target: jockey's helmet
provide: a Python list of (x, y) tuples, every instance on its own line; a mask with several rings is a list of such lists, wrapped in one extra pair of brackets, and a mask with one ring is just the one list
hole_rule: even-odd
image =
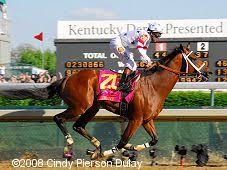
[(150, 22), (152, 23), (149, 23), (147, 31), (152, 33), (155, 34), (159, 35), (158, 39), (160, 37), (163, 32), (163, 28), (159, 23), (155, 22)]
[(147, 32), (148, 31), (154, 32), (163, 33), (163, 28), (159, 23), (155, 22), (150, 22), (152, 23), (149, 23)]

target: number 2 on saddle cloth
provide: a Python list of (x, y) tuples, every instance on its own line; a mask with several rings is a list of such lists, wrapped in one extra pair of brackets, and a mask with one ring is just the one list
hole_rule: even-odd
[[(99, 91), (98, 100), (106, 100), (116, 102), (121, 102), (122, 100), (122, 98), (123, 96), (128, 104), (132, 99), (134, 95), (134, 91), (132, 90), (131, 92), (131, 90), (125, 95), (123, 95), (123, 92), (117, 89), (121, 76), (121, 74), (110, 70), (100, 70), (99, 75)], [(132, 87), (133, 90), (140, 77), (140, 74), (137, 70), (133, 77), (129, 80)]]

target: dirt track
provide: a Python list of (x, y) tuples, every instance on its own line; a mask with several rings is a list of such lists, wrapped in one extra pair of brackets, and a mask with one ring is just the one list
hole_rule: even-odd
[[(21, 170), (19, 169), (28, 170), (40, 169), (49, 170), (64, 170), (68, 169), (75, 170), (86, 170), (90, 169), (97, 170), (101, 169), (104, 170), (116, 170), (120, 169), (123, 170), (134, 169), (138, 169), (138, 167), (120, 167), (112, 166), (114, 167), (86, 167), (80, 166), (76, 167), (74, 164), (71, 168), (69, 167), (64, 167), (66, 168), (60, 167), (51, 167), (45, 166), (37, 168), (19, 168), (13, 167), (10, 161), (3, 161), (1, 162), (0, 163), (0, 169), (9, 170)], [(227, 170), (227, 166), (218, 166), (210, 165), (203, 167), (197, 167), (193, 165), (187, 165), (182, 168), (181, 166), (175, 165), (171, 166), (165, 165), (155, 165), (157, 166), (142, 165), (140, 169), (145, 170), (184, 170), (182, 169), (189, 170)]]

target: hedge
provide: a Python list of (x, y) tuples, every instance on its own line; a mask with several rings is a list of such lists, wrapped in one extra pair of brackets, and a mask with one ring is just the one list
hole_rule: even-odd
[[(193, 107), (210, 106), (210, 93), (208, 92), (196, 91), (192, 91), (188, 92), (188, 91), (183, 92), (175, 91), (170, 93), (170, 94), (167, 98), (164, 105), (166, 107)], [(13, 107), (21, 107), (28, 106), (33, 107), (37, 106), (48, 107), (65, 107), (61, 99), (57, 96), (56, 95), (53, 99), (43, 100), (35, 100), (31, 99), (21, 100), (12, 100), (1, 97), (0, 98), (0, 107), (7, 106), (12, 108)], [(226, 107), (227, 105), (227, 92), (215, 92), (215, 103), (214, 101), (215, 106), (219, 106)]]
[[(165, 102), (165, 106), (169, 107), (170, 106), (178, 106), (191, 107), (210, 106), (210, 92), (192, 91), (188, 92), (184, 91), (185, 92), (174, 91), (176, 92), (171, 92), (169, 96), (167, 98)], [(227, 106), (227, 92), (215, 92), (215, 96), (214, 103), (215, 106), (220, 106), (224, 107)]]

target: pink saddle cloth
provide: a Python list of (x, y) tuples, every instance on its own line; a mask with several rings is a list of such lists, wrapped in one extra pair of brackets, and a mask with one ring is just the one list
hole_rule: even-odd
[[(118, 91), (116, 90), (118, 86), (121, 76), (121, 74), (110, 70), (100, 70), (99, 75), (99, 91), (98, 100), (106, 100), (116, 102), (121, 102), (122, 98), (122, 91)], [(129, 103), (133, 98), (134, 94), (134, 90), (132, 90), (125, 98), (125, 100)], [(139, 73), (137, 72), (136, 74), (138, 75), (132, 82), (131, 84), (133, 89), (136, 85), (136, 84), (140, 77)]]

